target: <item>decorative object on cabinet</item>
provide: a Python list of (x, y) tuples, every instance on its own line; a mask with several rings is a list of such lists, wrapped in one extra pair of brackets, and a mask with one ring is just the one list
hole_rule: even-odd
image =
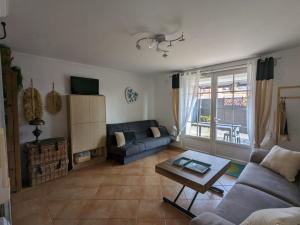
[(68, 167), (67, 146), (65, 138), (61, 137), (59, 138), (53, 138), (49, 139), (41, 140), (37, 143), (38, 142), (30, 142), (26, 143), (26, 150), (28, 162), (28, 167), (29, 179), (31, 186), (34, 186), (54, 179), (63, 176), (67, 175), (68, 171)]
[[(97, 162), (106, 160), (106, 109), (105, 98), (104, 96), (82, 95), (67, 95), (68, 115), (68, 128), (70, 148), (69, 159), (70, 157), (70, 165), (72, 168), (76, 168)], [(81, 163), (76, 164), (74, 157), (74, 154), (86, 151), (91, 151), (91, 160), (88, 162), (80, 164)]]
[(125, 98), (127, 102), (128, 103), (132, 103), (136, 101), (137, 101), (138, 95), (138, 93), (131, 88), (129, 87), (128, 86), (125, 90)]
[(46, 108), (49, 113), (54, 115), (61, 111), (62, 103), (61, 97), (59, 93), (55, 91), (55, 88), (54, 83), (53, 81), (52, 91), (49, 92), (46, 97)]
[(2, 69), (2, 75), (1, 79), (3, 80), (3, 86), (4, 108), (5, 114), (6, 136), (6, 141), (7, 151), (8, 163), (10, 182), (10, 188), (11, 192), (15, 192), (20, 191), (22, 187), (21, 174), (21, 166), (19, 136), (19, 126), (18, 99), (18, 94), (17, 75), (14, 70), (11, 69), (11, 63), (12, 59), (11, 55), (11, 51), (9, 47), (0, 44), (1, 63)]
[(25, 90), (24, 89), (23, 102), (24, 116), (26, 121), (28, 122), (35, 119), (36, 118), (42, 118), (43, 114), (43, 109), (42, 100), (39, 92), (37, 89), (33, 87), (33, 82), (31, 78), (31, 87), (30, 87)]
[(32, 134), (33, 132), (33, 134), (36, 138), (35, 142), (37, 142), (35, 143), (39, 142), (38, 138), (42, 132), (43, 131), (39, 129), (38, 126), (40, 125), (44, 125), (45, 123), (45, 121), (39, 118), (35, 118), (35, 119), (30, 121), (29, 124), (32, 125), (36, 126), (35, 130), (33, 130)]

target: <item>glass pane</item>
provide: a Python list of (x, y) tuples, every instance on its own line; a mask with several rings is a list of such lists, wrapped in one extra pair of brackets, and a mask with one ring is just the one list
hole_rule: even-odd
[(234, 118), (233, 125), (234, 123), (233, 137), (232, 142), (239, 144), (242, 144), (249, 145), (249, 139), (247, 127), (247, 92), (245, 91), (243, 92), (234, 92), (234, 97), (235, 95), (233, 108), (234, 112)]
[(210, 138), (211, 116), (211, 77), (204, 77), (200, 79), (198, 88), (197, 93), (197, 98), (188, 123), (186, 129), (186, 133), (187, 135), (203, 137), (204, 138)]
[(231, 142), (232, 138), (232, 127), (234, 115), (233, 110), (233, 104), (232, 106), (233, 100), (233, 93), (231, 92), (223, 92), (221, 93), (217, 93), (216, 106), (216, 119), (217, 117), (216, 124), (216, 140)]
[(218, 76), (217, 83), (218, 87), (217, 85), (217, 92), (224, 92), (233, 91), (233, 75), (221, 75), (223, 76)]
[(234, 79), (234, 91), (247, 91), (248, 87), (248, 82), (247, 73), (242, 73), (238, 74), (235, 74)]

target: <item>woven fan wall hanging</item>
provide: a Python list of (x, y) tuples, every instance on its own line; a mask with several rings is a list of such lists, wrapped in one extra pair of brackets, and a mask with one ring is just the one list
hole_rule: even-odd
[(54, 115), (61, 111), (62, 106), (62, 102), (61, 97), (59, 93), (55, 91), (54, 82), (53, 84), (52, 91), (47, 94), (46, 99), (46, 109), (49, 113)]
[(23, 98), (23, 102), (24, 116), (26, 121), (28, 122), (34, 119), (39, 118), (41, 119), (43, 115), (43, 106), (41, 96), (39, 92), (36, 88), (33, 87), (33, 82), (31, 79), (31, 87), (27, 88), (24, 92)]

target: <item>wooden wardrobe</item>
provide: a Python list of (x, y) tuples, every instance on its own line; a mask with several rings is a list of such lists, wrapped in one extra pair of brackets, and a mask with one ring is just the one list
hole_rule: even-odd
[(12, 192), (16, 192), (20, 191), (22, 187), (21, 168), (20, 151), (19, 136), (19, 132), (18, 97), (17, 76), (16, 72), (9, 68), (5, 68), (2, 75), (3, 77), (3, 88), (5, 113), (6, 133), (7, 152), (10, 183), (11, 189)]
[(73, 160), (74, 154), (90, 150), (93, 150), (97, 156), (95, 158), (102, 161), (106, 159), (106, 111), (105, 96), (81, 95), (67, 95), (68, 115), (68, 133), (71, 150), (70, 158), (71, 158), (73, 167), (76, 167)]

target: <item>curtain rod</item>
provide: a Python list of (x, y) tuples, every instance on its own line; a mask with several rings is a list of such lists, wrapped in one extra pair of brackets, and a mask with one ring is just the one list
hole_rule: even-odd
[[(174, 74), (177, 73), (181, 74), (181, 75), (185, 72), (193, 71), (196, 70), (200, 70), (201, 73), (217, 72), (219, 71), (228, 70), (232, 69), (245, 67), (248, 64), (246, 63), (242, 63), (244, 64), (229, 66), (218, 69), (212, 70), (205, 70), (201, 71), (201, 67), (197, 67), (185, 69), (181, 71), (173, 72)], [(262, 56), (258, 56), (260, 57), (253, 57), (230, 62), (218, 64), (202, 67), (203, 68), (211, 67), (216, 66), (220, 66), (224, 64), (232, 63), (240, 61), (243, 61), (257, 59), (262, 59)], [(274, 65), (277, 65), (277, 61), (283, 59), (280, 57), (274, 57), (275, 60)], [(172, 75), (168, 76), (171, 77), (172, 77)]]

